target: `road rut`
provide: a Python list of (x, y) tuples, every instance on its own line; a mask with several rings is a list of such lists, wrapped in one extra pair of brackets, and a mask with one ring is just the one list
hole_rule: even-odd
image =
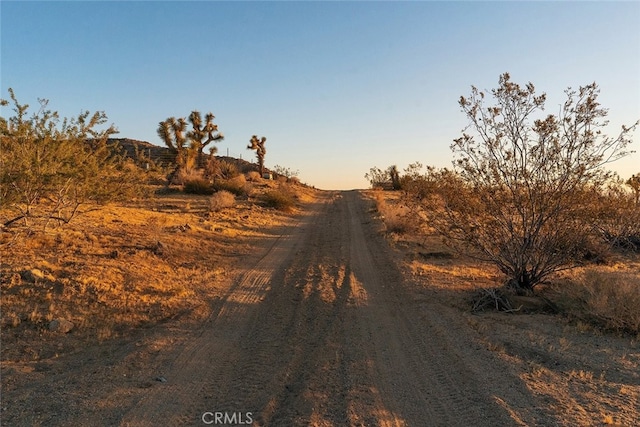
[(345, 425), (390, 426), (548, 425), (553, 424), (517, 377), (509, 377), (498, 361), (468, 338), (454, 311), (435, 302), (418, 304), (412, 297), (391, 252), (372, 221), (368, 203), (358, 191), (328, 193), (294, 230), (283, 234), (254, 266), (248, 269), (237, 280), (219, 306), (197, 333), (178, 350), (166, 369), (167, 382), (149, 389), (123, 415), (120, 425), (135, 426), (168, 425), (205, 425), (203, 421), (213, 421), (216, 413), (226, 415), (228, 421), (274, 426), (341, 426)]

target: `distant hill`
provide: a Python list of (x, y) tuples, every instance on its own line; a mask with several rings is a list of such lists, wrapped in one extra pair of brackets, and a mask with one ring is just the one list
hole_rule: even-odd
[[(128, 138), (110, 138), (107, 143), (111, 145), (116, 144), (123, 149), (127, 157), (136, 159), (136, 152), (141, 154), (146, 157), (150, 158), (155, 164), (174, 165), (175, 158), (167, 147), (158, 146), (145, 141), (136, 140)], [(232, 157), (222, 156), (215, 156), (220, 160), (235, 164), (239, 171), (245, 173), (254, 170), (258, 170), (258, 165), (245, 160)], [(266, 169), (267, 171), (271, 172), (270, 170)]]
[(151, 159), (155, 163), (168, 165), (174, 163), (174, 156), (172, 155), (167, 147), (157, 146), (145, 141), (141, 141), (127, 138), (109, 138), (107, 142), (110, 145), (116, 145), (122, 148), (127, 157), (136, 159), (136, 152)]

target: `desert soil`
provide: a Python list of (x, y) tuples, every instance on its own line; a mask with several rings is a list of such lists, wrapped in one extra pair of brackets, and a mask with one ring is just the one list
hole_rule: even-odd
[(640, 386), (638, 343), (633, 338), (598, 334), (556, 316), (490, 314), (475, 316), (464, 310), (443, 287), (407, 268), (403, 253), (390, 248), (372, 214), (372, 202), (360, 192), (323, 192), (306, 210), (243, 258), (244, 269), (226, 275), (219, 293), (197, 312), (54, 358), (3, 363), (2, 425), (58, 425), (62, 426), (101, 425), (144, 426), (212, 425), (223, 414), (236, 424), (279, 426), (476, 426), (633, 425), (638, 422)]

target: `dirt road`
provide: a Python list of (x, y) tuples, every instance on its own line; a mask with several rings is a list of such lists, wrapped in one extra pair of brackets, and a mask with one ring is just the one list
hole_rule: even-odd
[(256, 257), (252, 265), (234, 280), (225, 296), (214, 302), (205, 320), (162, 325), (118, 345), (101, 349), (101, 353), (68, 359), (64, 367), (52, 366), (45, 383), (3, 396), (5, 401), (14, 399), (31, 405), (31, 410), (5, 416), (3, 425), (17, 425), (21, 419), (28, 425), (117, 425), (132, 426), (249, 424), (275, 426), (345, 426), (445, 426), (556, 425), (556, 421), (509, 369), (489, 351), (475, 341), (455, 310), (434, 300), (417, 300), (396, 264), (370, 213), (371, 205), (357, 192), (328, 193), (293, 227), (288, 228)]

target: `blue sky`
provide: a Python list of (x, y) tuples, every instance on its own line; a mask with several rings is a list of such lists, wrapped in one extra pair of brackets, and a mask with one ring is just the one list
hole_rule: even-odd
[[(157, 122), (171, 116), (185, 117), (194, 109), (213, 112), (226, 139), (219, 144), (219, 152), (253, 160), (253, 152), (245, 149), (252, 134), (267, 137), (266, 166), (282, 165), (300, 171), (301, 180), (324, 189), (366, 188), (364, 176), (370, 167), (397, 164), (400, 169), (415, 161), (442, 167), (451, 165), (452, 153), (448, 147), (468, 123), (456, 103), (460, 96), (469, 94), (471, 84), (483, 89), (496, 88), (499, 75), (507, 70), (517, 83), (533, 82), (538, 91), (548, 93), (547, 112), (557, 112), (566, 88), (597, 82), (601, 89), (600, 104), (610, 109), (611, 135), (640, 118), (640, 2), (153, 2), (18, 2), (1, 1), (1, 96), (7, 98), (7, 88), (12, 87), (21, 102), (37, 106), (37, 98), (50, 99), (50, 107), (65, 116), (75, 116), (82, 110), (104, 110), (123, 136), (162, 145), (156, 134)], [(624, 178), (640, 171), (640, 153), (612, 165)], [(640, 132), (635, 133), (634, 149), (640, 152)]]

